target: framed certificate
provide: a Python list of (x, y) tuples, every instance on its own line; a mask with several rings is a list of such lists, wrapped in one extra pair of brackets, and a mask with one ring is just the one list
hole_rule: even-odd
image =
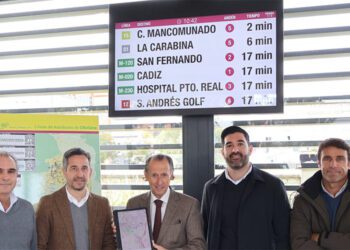
[(152, 250), (151, 236), (146, 208), (137, 208), (139, 209), (134, 209), (114, 210), (113, 213), (115, 223), (117, 228), (117, 232), (116, 237), (117, 237), (118, 249), (127, 250)]

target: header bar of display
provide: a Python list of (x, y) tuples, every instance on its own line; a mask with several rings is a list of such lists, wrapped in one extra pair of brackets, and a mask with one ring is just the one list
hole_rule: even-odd
[(199, 17), (176, 18), (170, 19), (159, 20), (143, 21), (128, 22), (116, 23), (115, 26), (116, 29), (126, 29), (135, 28), (150, 27), (159, 26), (180, 25), (184, 25), (188, 24), (188, 25), (196, 23), (218, 22), (225, 21), (244, 20), (255, 19), (276, 18), (276, 12), (272, 11), (268, 11), (266, 12), (244, 13), (240, 14), (224, 15), (219, 15)]

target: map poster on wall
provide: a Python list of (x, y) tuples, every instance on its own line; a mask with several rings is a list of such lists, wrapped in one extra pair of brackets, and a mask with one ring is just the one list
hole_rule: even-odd
[[(257, 3), (250, 1), (202, 1), (198, 4), (193, 1), (171, 2), (158, 2), (148, 1), (135, 4), (116, 5), (110, 8), (110, 35), (111, 39), (110, 54), (110, 116), (174, 114), (188, 115), (205, 114), (215, 114), (277, 112), (283, 111), (282, 86), (283, 82), (282, 67), (283, 58), (282, 49), (282, 12), (278, 1), (261, 1)], [(146, 11), (149, 7), (153, 11)], [(148, 15), (142, 13), (154, 13)]]
[(91, 164), (93, 169), (89, 187), (92, 192), (101, 194), (100, 173), (99, 142), (98, 117), (92, 116), (37, 115), (27, 114), (0, 114), (0, 150), (4, 150), (9, 152), (15, 156), (18, 162), (19, 173), (16, 187), (14, 191), (16, 195), (36, 204), (43, 195), (49, 194), (57, 190), (63, 186), (65, 181), (62, 171), (62, 158), (65, 151), (74, 147), (80, 147), (91, 154)]

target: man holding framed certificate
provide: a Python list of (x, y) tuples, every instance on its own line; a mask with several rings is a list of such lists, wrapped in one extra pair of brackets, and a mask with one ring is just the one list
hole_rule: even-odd
[(173, 171), (174, 171), (173, 161), (168, 155), (158, 154), (147, 158), (144, 172), (145, 178), (149, 183), (150, 187), (150, 191), (129, 199), (127, 205), (127, 209), (146, 208), (148, 215), (153, 238), (153, 247), (159, 250), (177, 248), (181, 248), (197, 250), (201, 250), (206, 249), (206, 245), (203, 233), (203, 221), (200, 212), (198, 199), (176, 192), (169, 187), (170, 181), (174, 179)]

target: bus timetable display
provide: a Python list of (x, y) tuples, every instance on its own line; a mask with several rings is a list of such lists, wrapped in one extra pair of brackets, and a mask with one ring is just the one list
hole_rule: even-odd
[(261, 112), (277, 112), (282, 110), (281, 97), (282, 81), (278, 76), (281, 72), (276, 63), (282, 63), (277, 54), (277, 12), (273, 10), (238, 13), (229, 13), (225, 14), (132, 21), (114, 22), (114, 69), (111, 85), (113, 104), (111, 114), (116, 116), (135, 115), (180, 114), (184, 115), (193, 114), (238, 113)]

